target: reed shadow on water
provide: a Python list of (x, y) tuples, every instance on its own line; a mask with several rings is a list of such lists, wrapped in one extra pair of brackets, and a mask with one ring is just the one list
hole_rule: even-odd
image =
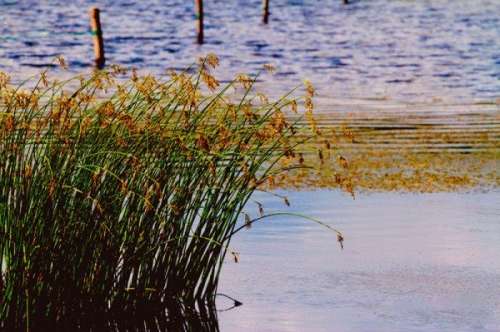
[[(41, 317), (32, 321), (33, 331), (87, 331), (91, 332), (106, 331), (123, 332), (127, 331), (146, 332), (175, 331), (220, 331), (219, 326), (217, 312), (214, 305), (208, 305), (205, 303), (193, 303), (189, 305), (176, 300), (168, 301), (168, 303), (146, 303), (138, 300), (137, 303), (126, 311), (120, 311), (113, 313), (107, 313), (97, 312), (90, 306), (85, 305), (79, 308), (68, 308), (68, 315), (57, 322), (49, 320), (45, 317)], [(5, 329), (14, 331), (15, 328), (6, 326)], [(76, 310), (78, 312), (70, 312)]]

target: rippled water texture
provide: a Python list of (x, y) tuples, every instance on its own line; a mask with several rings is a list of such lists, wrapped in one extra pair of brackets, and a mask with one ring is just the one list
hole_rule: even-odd
[[(169, 68), (183, 69), (203, 53), (214, 52), (222, 58), (217, 77), (228, 79), (238, 72), (256, 73), (266, 63), (276, 64), (278, 73), (259, 86), (272, 95), (281, 95), (308, 77), (318, 88), (317, 104), (322, 129), (336, 128), (345, 122), (357, 136), (355, 140), (335, 142), (349, 158), (368, 159), (382, 150), (390, 172), (403, 151), (420, 156), (425, 152), (440, 157), (444, 151), (457, 160), (451, 174), (459, 173), (456, 168), (494, 187), (498, 180), (498, 156), (500, 137), (500, 0), (353, 0), (346, 6), (339, 0), (270, 0), (271, 14), (269, 26), (261, 25), (261, 0), (205, 0), (206, 43), (200, 46), (195, 43), (194, 1), (180, 0), (152, 1), (120, 1), (100, 1), (101, 16), (108, 62), (131, 66), (158, 74)], [(240, 252), (240, 264), (229, 263), (224, 266), (220, 290), (245, 303), (233, 310), (219, 312), (221, 331), (406, 331), (466, 331), (499, 332), (500, 328), (499, 191), (496, 187), (487, 193), (440, 193), (436, 194), (358, 193), (355, 200), (337, 191), (288, 192), (292, 206), (288, 209), (273, 197), (257, 196), (268, 212), (283, 210), (308, 214), (341, 229), (346, 237), (344, 251), (339, 249), (334, 235), (318, 225), (291, 218), (280, 217), (257, 225), (236, 237), (231, 247)], [(68, 60), (71, 73), (87, 70), (93, 62), (91, 37), (88, 31), (88, 10), (94, 1), (0, 1), (0, 70), (22, 77), (52, 66), (54, 57), (61, 54)], [(413, 163), (435, 172), (438, 179), (451, 168), (430, 158)], [(234, 304), (229, 299), (219, 298), (218, 310)], [(484, 177), (478, 162), (485, 159), (489, 177)], [(382, 184), (373, 188), (385, 190), (387, 180)]]
[[(493, 0), (394, 1), (378, 0), (352, 0), (349, 6), (342, 5), (342, 1), (284, 0), (270, 0), (271, 17), (269, 26), (260, 24), (261, 0), (205, 1), (206, 29), (206, 44), (201, 47), (195, 44), (193, 1), (176, 0), (160, 1), (101, 1), (102, 19), (108, 63), (116, 63), (161, 72), (166, 68), (183, 68), (192, 62), (195, 57), (212, 50), (222, 57), (222, 77), (229, 78), (237, 71), (256, 72), (264, 63), (275, 63), (280, 70), (269, 86), (279, 94), (307, 77), (320, 87), (320, 95), (331, 97), (366, 98), (388, 98), (409, 101), (430, 101), (435, 98), (464, 102), (496, 99), (500, 94), (500, 15), (500, 2)], [(2, 1), (0, 3), (0, 70), (18, 73), (31, 72), (50, 65), (55, 55), (62, 54), (69, 60), (72, 70), (79, 71), (91, 64), (93, 55), (88, 26), (88, 9), (94, 1)]]

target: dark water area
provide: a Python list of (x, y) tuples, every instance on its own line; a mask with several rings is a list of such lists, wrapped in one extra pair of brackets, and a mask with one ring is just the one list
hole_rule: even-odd
[[(88, 304), (83, 304), (70, 308), (65, 306), (59, 309), (65, 313), (56, 318), (43, 316), (43, 312), (34, 311), (29, 320), (29, 325), (19, 326), (11, 326), (6, 322), (0, 320), (0, 330), (5, 332), (26, 331), (44, 332), (48, 331), (55, 332), (133, 332), (156, 332), (173, 331), (177, 332), (220, 331), (217, 308), (213, 305), (209, 306), (204, 303), (187, 303), (172, 299), (165, 303), (152, 303), (138, 297), (136, 302), (130, 307), (111, 312), (105, 312)], [(43, 317), (36, 317), (37, 313)]]
[[(277, 75), (267, 81), (266, 90), (281, 94), (307, 78), (317, 85), (320, 96), (327, 98), (369, 99), (374, 98), (428, 102), (436, 99), (464, 103), (481, 100), (494, 100), (500, 96), (500, 2), (493, 0), (395, 1), (373, 0), (354, 0), (346, 7), (341, 1), (279, 0), (270, 2), (271, 14), (269, 26), (261, 24), (261, 0), (205, 1), (206, 43), (200, 47), (195, 41), (194, 1), (169, 0), (165, 1), (101, 1), (96, 4), (102, 9), (101, 18), (108, 62), (137, 67), (156, 73), (162, 73), (168, 68), (186, 68), (200, 55), (213, 51), (221, 57), (220, 78), (228, 79), (238, 72), (256, 73), (266, 63), (275, 64), (278, 69)], [(0, 70), (23, 75), (53, 66), (54, 57), (60, 54), (67, 58), (72, 71), (79, 72), (91, 65), (93, 57), (91, 37), (88, 31), (88, 8), (97, 3), (93, 1), (11, 1), (1, 0), (0, 5)]]

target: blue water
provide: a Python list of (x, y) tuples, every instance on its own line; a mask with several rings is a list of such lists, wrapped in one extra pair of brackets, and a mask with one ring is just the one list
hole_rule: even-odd
[[(219, 313), (221, 331), (248, 331), (271, 332), (275, 331), (354, 332), (500, 332), (500, 326), (500, 212), (500, 192), (416, 194), (384, 193), (358, 194), (355, 200), (336, 191), (321, 190), (312, 192), (287, 192), (292, 207), (286, 207), (281, 200), (266, 194), (256, 195), (255, 199), (263, 203), (266, 214), (277, 211), (305, 213), (341, 230), (345, 235), (344, 249), (340, 250), (335, 234), (317, 224), (293, 217), (278, 217), (266, 219), (238, 235), (232, 240), (232, 250), (240, 253), (239, 263), (235, 264), (229, 257), (223, 271), (219, 291), (230, 295), (244, 303), (241, 307)], [(249, 204), (246, 211), (253, 216), (258, 216), (256, 204)], [(219, 308), (229, 307), (231, 302), (221, 297)]]
[[(270, 25), (261, 25), (261, 0), (205, 0), (206, 30), (206, 43), (200, 47), (195, 42), (194, 1), (175, 0), (161, 1), (121, 1), (99, 1), (108, 63), (116, 63), (162, 74), (166, 68), (184, 68), (202, 54), (215, 51), (221, 58), (220, 78), (228, 78), (237, 72), (257, 72), (264, 63), (274, 63), (279, 69), (277, 76), (265, 79), (269, 82), (267, 89), (280, 94), (307, 78), (317, 85), (321, 96), (328, 98), (375, 98), (428, 102), (436, 99), (463, 103), (480, 100), (494, 100), (500, 96), (500, 0), (445, 0), (441, 1), (371, 0), (353, 0), (346, 6), (339, 0), (326, 1), (306, 0), (271, 0)], [(88, 9), (95, 1), (10, 1), (0, 0), (0, 69), (23, 76), (53, 65), (53, 58), (60, 53), (68, 59), (71, 71), (83, 71), (91, 64), (93, 55), (91, 37), (88, 33)]]
[[(500, 0), (357, 0), (346, 6), (339, 0), (271, 0), (270, 25), (261, 25), (261, 0), (205, 0), (206, 44), (196, 45), (193, 1), (174, 0), (156, 1), (99, 1), (107, 61), (159, 74), (170, 68), (183, 69), (201, 55), (213, 51), (222, 58), (218, 76), (226, 80), (238, 72), (256, 73), (266, 63), (275, 64), (279, 71), (273, 76), (266, 75), (261, 87), (272, 94), (281, 94), (307, 78), (318, 87), (318, 104), (326, 105), (329, 112), (357, 108), (380, 111), (381, 104), (407, 123), (408, 109), (394, 102), (424, 102), (426, 107), (415, 110), (426, 124), (429, 110), (440, 123), (478, 123), (477, 114), (493, 136), (498, 134), (499, 103), (470, 105), (477, 101), (497, 101), (500, 95)], [(340, 251), (333, 235), (315, 224), (284, 218), (259, 224), (236, 238), (232, 245), (240, 254), (240, 264), (225, 264), (219, 290), (235, 297), (245, 305), (219, 314), (222, 331), (500, 331), (500, 267), (498, 258), (500, 226), (499, 193), (449, 193), (422, 195), (392, 193), (360, 194), (356, 200), (333, 191), (290, 193), (291, 211), (314, 216), (342, 230), (346, 237), (346, 249)], [(18, 78), (50, 68), (58, 75), (63, 73), (54, 65), (54, 56), (61, 54), (67, 59), (72, 73), (89, 70), (93, 59), (91, 37), (88, 32), (88, 10), (94, 1), (0, 1), (0, 69)], [(283, 210), (272, 198), (263, 198), (266, 209)], [(482, 113), (490, 114), (485, 121)]]

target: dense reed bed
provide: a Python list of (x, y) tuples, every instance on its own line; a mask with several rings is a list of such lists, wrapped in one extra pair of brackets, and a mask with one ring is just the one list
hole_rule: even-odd
[[(297, 99), (285, 98), (273, 102), (252, 90), (255, 77), (241, 75), (222, 88), (210, 72), (218, 63), (216, 56), (208, 55), (192, 70), (181, 73), (172, 73), (164, 80), (149, 76), (138, 77), (133, 71), (125, 81), (125, 70), (114, 65), (110, 71), (64, 81), (48, 80), (45, 73), (18, 86), (10, 86), (4, 73), (0, 78), (1, 98), (0, 121), (0, 328), (15, 330), (30, 330), (34, 327), (55, 322), (85, 324), (80, 313), (85, 312), (94, 317), (112, 317), (134, 312), (148, 304), (161, 312), (170, 301), (213, 303), (221, 268), (226, 254), (238, 255), (228, 248), (231, 238), (239, 228), (243, 209), (253, 192), (279, 174), (297, 166), (278, 167), (282, 160), (294, 158), (294, 147), (302, 141), (293, 139), (299, 130), (285, 119), (284, 108), (297, 109)], [(304, 103), (312, 128), (312, 87), (308, 84)]]

